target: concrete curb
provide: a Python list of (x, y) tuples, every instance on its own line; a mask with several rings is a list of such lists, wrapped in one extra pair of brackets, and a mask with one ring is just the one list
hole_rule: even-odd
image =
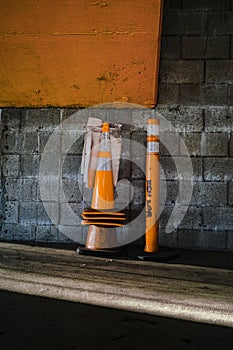
[[(64, 251), (42, 248), (0, 243), (0, 288), (4, 290), (89, 304), (144, 313), (218, 325), (233, 327), (233, 288), (231, 282), (233, 271), (178, 265), (172, 265), (170, 271), (168, 264), (158, 263), (140, 263), (133, 261), (120, 261), (98, 258), (94, 258), (79, 256), (72, 251)], [(218, 282), (207, 282), (200, 281), (204, 271), (206, 280), (216, 271), (218, 275)], [(180, 279), (171, 271), (180, 272)], [(195, 278), (199, 270), (201, 277)]]

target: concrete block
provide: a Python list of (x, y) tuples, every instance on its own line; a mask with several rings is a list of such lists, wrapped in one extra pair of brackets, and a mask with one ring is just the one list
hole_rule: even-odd
[(233, 134), (230, 135), (229, 144), (229, 154), (232, 158), (233, 156)]
[(194, 206), (188, 206), (187, 211), (182, 221), (179, 225), (179, 229), (200, 229), (202, 226), (202, 215), (201, 208)]
[(222, 84), (214, 85), (209, 84), (199, 85), (190, 84), (188, 85), (182, 85), (180, 88), (180, 102), (185, 105), (190, 105), (192, 106), (199, 105), (223, 106), (228, 104), (228, 88), (227, 84)]
[[(170, 206), (174, 205), (177, 199), (178, 191), (178, 181), (172, 181), (168, 180), (166, 181), (161, 181), (160, 186), (160, 190), (162, 191), (163, 188), (166, 188), (167, 193), (166, 198), (165, 204), (166, 206)], [(160, 202), (162, 205), (161, 197), (163, 197), (161, 192), (160, 194)]]
[(57, 242), (58, 229), (55, 226), (51, 225), (38, 225), (36, 228), (36, 236), (35, 238), (37, 242)]
[(233, 182), (230, 182), (228, 185), (228, 197), (229, 205), (233, 205)]
[(62, 131), (61, 150), (62, 155), (63, 154), (68, 154), (66, 153), (77, 155), (82, 155), (83, 148), (84, 142), (84, 136), (83, 132), (76, 130), (64, 130), (66, 131)]
[(204, 179), (207, 181), (224, 181), (224, 182), (228, 181), (232, 181), (233, 177), (233, 158), (219, 158), (213, 157), (211, 158), (204, 158)]
[(233, 37), (231, 37), (230, 48), (231, 48), (230, 53), (230, 58), (233, 58), (233, 45), (232, 47), (233, 43)]
[(25, 202), (21, 201), (20, 203), (19, 210), (19, 223), (23, 225), (32, 224), (36, 225), (37, 224), (38, 208), (38, 203), (36, 202)]
[(136, 157), (132, 160), (131, 169), (131, 179), (145, 180), (146, 164), (146, 157)]
[(78, 113), (80, 112), (87, 117), (88, 117), (88, 113), (89, 109), (87, 108), (83, 109), (77, 108), (73, 108), (65, 107), (60, 110), (62, 121), (64, 121), (75, 114), (79, 115)]
[[(178, 178), (178, 176), (176, 168), (175, 163), (172, 157), (160, 157), (160, 163), (161, 171), (162, 169), (165, 177), (165, 180), (177, 180)], [(162, 180), (162, 172), (160, 172), (160, 177)]]
[(172, 10), (181, 9), (182, 5), (181, 7), (182, 3), (181, 0), (167, 0), (165, 1), (164, 2), (164, 8), (165, 12), (167, 10)]
[(121, 157), (123, 158), (130, 159), (128, 160), (132, 159), (131, 151), (131, 147), (129, 145), (130, 140), (131, 136), (131, 127), (127, 125), (125, 125), (122, 127), (121, 134), (121, 142), (122, 140), (121, 149)]
[[(94, 118), (99, 118), (103, 120), (106, 120), (107, 118), (107, 113), (108, 109), (110, 110), (111, 108), (117, 112), (117, 107), (116, 109), (113, 107), (115, 106), (110, 103), (108, 106), (108, 108), (104, 107), (107, 106), (103, 104), (103, 105), (100, 104), (96, 106), (91, 107), (86, 109), (86, 112), (84, 110), (85, 116), (86, 116)], [(82, 110), (81, 113), (83, 112)], [(87, 114), (85, 113), (87, 112)]]
[(201, 138), (201, 152), (202, 156), (228, 156), (228, 140), (229, 138), (227, 133), (202, 133)]
[(82, 158), (79, 156), (71, 155), (67, 155), (64, 159), (62, 173), (62, 177), (68, 179), (77, 179), (78, 181), (79, 171), (80, 167)]
[(46, 211), (44, 205), (42, 202), (38, 202), (37, 205), (37, 224), (40, 225), (49, 225), (52, 223), (55, 225), (57, 225), (59, 221), (59, 203), (57, 202), (46, 202)]
[(203, 232), (199, 231), (201, 230), (187, 229), (179, 229), (178, 232), (177, 236), (178, 236), (177, 242), (177, 246), (180, 248), (191, 249), (199, 249), (203, 248)]
[(16, 201), (20, 199), (20, 197), (22, 186), (22, 180), (8, 177), (5, 181), (5, 191), (4, 195), (7, 201)]
[(207, 207), (203, 208), (203, 227), (207, 230), (217, 230), (215, 231), (222, 230), (233, 230), (233, 207), (221, 207), (217, 208), (213, 207)]
[(188, 36), (183, 37), (182, 44), (182, 58), (185, 59), (229, 59), (229, 49), (230, 45), (229, 36), (208, 36)]
[(184, 33), (184, 15), (183, 13), (179, 11), (174, 11), (176, 12), (164, 12), (164, 14), (162, 24), (162, 31), (163, 35), (183, 35)]
[(233, 68), (233, 60), (224, 60), (224, 63), (220, 60), (212, 60), (206, 62), (206, 82), (211, 84), (212, 83), (230, 83), (232, 82)]
[(230, 40), (229, 36), (209, 36), (207, 39), (207, 50), (205, 58), (210, 59), (216, 58), (221, 59), (228, 59), (229, 57)]
[(162, 84), (162, 82), (159, 86), (158, 93), (158, 103), (162, 105), (166, 105), (178, 104), (179, 102), (179, 85), (171, 84)]
[(166, 107), (162, 106), (158, 106), (157, 109), (158, 113), (159, 113), (171, 123), (171, 127), (169, 126), (161, 126), (161, 133), (178, 131), (176, 132), (201, 132), (203, 128), (203, 109), (199, 107), (186, 107), (172, 106)]
[(180, 134), (179, 136), (178, 132), (163, 132), (161, 135), (162, 142), (161, 140), (160, 143), (160, 155), (162, 156), (171, 155), (170, 151), (171, 153), (172, 151), (172, 155), (178, 155), (180, 152), (180, 143), (179, 138), (180, 140)]
[(229, 88), (228, 94), (229, 96), (229, 102), (228, 103), (231, 107), (233, 104), (233, 86), (231, 85), (230, 84), (228, 88)]
[[(227, 205), (227, 183), (219, 182), (195, 182), (193, 185), (193, 192), (192, 196), (191, 201), (190, 203), (186, 203), (182, 198), (182, 192), (181, 194), (178, 198), (178, 202), (183, 205), (187, 205), (192, 204), (190, 205), (205, 206), (220, 206)], [(187, 189), (190, 187), (190, 183), (186, 183), (186, 181), (182, 182), (182, 187)]]
[[(42, 132), (38, 132), (38, 137), (39, 149), (39, 153), (41, 153), (43, 152), (46, 145), (49, 139), (52, 134), (52, 132), (49, 132), (46, 131)], [(46, 151), (47, 152), (54, 153), (58, 153), (58, 152), (60, 149), (61, 145), (60, 138), (53, 144), (52, 143), (52, 147), (47, 148)]]
[(22, 117), (22, 129), (25, 131), (52, 131), (60, 124), (61, 118), (61, 113), (60, 109), (54, 108), (34, 108), (30, 109), (26, 109), (26, 113)]
[(191, 35), (200, 35), (205, 34), (206, 30), (207, 18), (207, 13), (204, 11), (188, 12), (182, 11), (176, 11), (172, 12), (164, 12), (162, 33), (165, 35), (184, 35), (182, 34)]
[(208, 34), (217, 35), (229, 35), (233, 34), (233, 30), (232, 13), (231, 11), (210, 11), (208, 14), (208, 21), (207, 32)]
[(1, 225), (0, 236), (0, 240), (3, 241), (11, 241), (13, 240), (13, 236), (15, 231), (15, 227), (18, 225), (14, 224), (6, 224), (8, 223)]
[(35, 201), (37, 200), (38, 188), (38, 184), (37, 179), (33, 178), (24, 178), (26, 179), (21, 179), (19, 180), (21, 185), (20, 198), (23, 201)]
[(20, 126), (21, 118), (21, 117), (24, 112), (22, 109), (14, 108), (3, 108), (2, 111), (1, 116), (2, 128), (3, 132), (6, 131), (18, 131)]
[(203, 231), (203, 248), (205, 249), (209, 249), (218, 251), (221, 250), (225, 250), (227, 247), (227, 232), (223, 230), (221, 230), (217, 232), (215, 231)]
[[(190, 170), (187, 166), (187, 161), (186, 157), (178, 157), (174, 156), (173, 158), (167, 157), (161, 157), (160, 160), (160, 164), (163, 170), (165, 177), (166, 180), (188, 180), (192, 179), (194, 181), (202, 181), (202, 158), (191, 158), (192, 167)], [(177, 167), (181, 168), (182, 172), (177, 173)], [(162, 173), (160, 176), (161, 176), (162, 179)]]
[[(67, 203), (60, 203), (60, 219), (59, 224), (62, 225), (76, 225), (80, 226), (81, 224), (81, 219), (80, 215), (84, 208), (82, 203), (69, 203), (69, 210), (67, 210)], [(71, 213), (70, 211), (71, 208)]]
[(129, 126), (131, 127), (127, 129), (127, 125), (126, 126), (124, 125), (122, 126), (122, 130), (126, 129), (126, 130), (130, 130), (132, 134), (132, 132), (146, 132), (146, 124), (148, 119), (151, 118), (156, 118), (156, 110), (147, 108), (133, 108), (132, 111), (132, 126)]
[(196, 61), (166, 60), (162, 60), (160, 68), (160, 78), (162, 83), (171, 84), (185, 84), (190, 83), (195, 84), (202, 83), (204, 79), (204, 65), (202, 61)]
[(173, 59), (180, 59), (181, 47), (181, 41), (179, 36), (163, 36), (161, 40), (161, 58), (166, 60)]
[(36, 226), (35, 225), (21, 224), (22, 223), (15, 225), (14, 230), (13, 239), (19, 241), (31, 241), (35, 242), (35, 238), (36, 234), (35, 235), (36, 230)]
[(166, 233), (165, 230), (161, 229), (159, 231), (159, 246), (163, 247), (167, 247), (176, 248), (177, 246), (177, 230), (174, 230), (174, 231), (170, 233)]
[[(161, 232), (161, 236), (165, 236), (164, 235), (166, 232), (166, 227), (168, 223), (169, 219), (174, 208), (174, 205), (168, 206), (170, 205), (166, 206), (165, 206), (162, 211), (159, 218), (159, 232)], [(177, 224), (174, 220), (173, 222), (169, 224), (172, 225), (173, 229), (172, 233), (173, 232), (176, 231), (177, 227)]]
[[(71, 244), (75, 242), (80, 244), (84, 244), (85, 241), (83, 232), (83, 228), (76, 225), (64, 226), (60, 225), (58, 226), (57, 243), (69, 244), (67, 243), (70, 243)], [(84, 228), (87, 230), (88, 228), (89, 227)]]
[(2, 154), (19, 154), (20, 152), (22, 142), (21, 137), (21, 136), (18, 131), (4, 131), (6, 132), (2, 132), (1, 139)]
[[(123, 120), (125, 124), (127, 124), (131, 125), (132, 115), (132, 109), (130, 108), (114, 108), (114, 104), (111, 109), (111, 107), (102, 110), (104, 111), (102, 112), (106, 113), (106, 120), (113, 123), (122, 123)], [(103, 115), (99, 112), (97, 110), (97, 117), (102, 119), (103, 121), (104, 119), (104, 114)]]
[(21, 156), (21, 172), (23, 177), (37, 177), (39, 173), (40, 157), (39, 155), (28, 155), (26, 154)]
[(207, 12), (205, 11), (198, 11), (190, 12), (191, 11), (184, 12), (186, 11), (183, 12), (184, 16), (184, 33), (187, 35), (202, 35), (206, 33), (207, 17)]
[(33, 225), (13, 224), (4, 224), (2, 228), (2, 231), (0, 231), (0, 239), (10, 241), (14, 240), (15, 241), (34, 241), (35, 239), (35, 226)]
[(146, 137), (146, 131), (142, 132), (138, 131), (139, 132), (132, 132), (131, 139), (132, 140), (134, 141), (131, 148), (130, 148), (132, 160), (136, 157), (145, 157), (146, 151), (146, 144), (147, 146)]
[(62, 182), (62, 187), (67, 201), (77, 203), (77, 202), (81, 203), (82, 201), (82, 195), (81, 193), (82, 189), (82, 185), (80, 181), (80, 184), (77, 180), (71, 179), (63, 179)]
[(211, 108), (205, 109), (204, 113), (205, 119), (205, 131), (208, 132), (224, 132), (228, 133), (233, 132), (233, 108), (231, 107), (213, 107), (215, 108)]
[(19, 215), (19, 202), (15, 201), (6, 201), (5, 204), (5, 210), (4, 223), (18, 223)]
[(233, 231), (228, 231), (227, 234), (227, 250), (233, 251)]
[[(193, 181), (202, 181), (203, 177), (203, 169), (202, 158), (194, 157), (195, 158), (191, 158), (192, 165), (193, 169), (193, 173), (191, 177), (190, 175), (190, 171), (189, 173), (188, 169), (181, 174), (180, 173), (179, 178), (182, 180), (186, 180), (192, 178)], [(182, 163), (182, 158), (181, 161)]]
[(132, 185), (130, 181), (126, 180), (122, 180), (118, 182), (116, 187), (115, 190), (115, 207), (119, 208), (120, 209), (127, 209), (130, 203), (133, 198), (134, 191)]
[(204, 249), (217, 250), (217, 251), (226, 249), (226, 231), (214, 232), (216, 231), (211, 231), (189, 230), (183, 229), (178, 231), (178, 246), (179, 248), (192, 249)]
[(18, 177), (20, 172), (20, 160), (19, 155), (3, 155), (2, 158), (2, 171), (4, 176), (9, 177)]
[(183, 9), (188, 10), (221, 10), (223, 5), (222, 2), (224, 1), (220, 0), (185, 0), (183, 3)]
[[(184, 229), (182, 228), (189, 229), (199, 229), (202, 225), (202, 221), (201, 208), (200, 208), (193, 206), (187, 207), (189, 206), (183, 206), (183, 209), (187, 209), (187, 211), (182, 221), (180, 222), (177, 221), (176, 217), (170, 225), (174, 227), (174, 230), (178, 228), (179, 229)], [(165, 206), (159, 220), (160, 220), (160, 225), (162, 230), (164, 230), (165, 229), (172, 212), (174, 208), (174, 206)]]
[[(59, 200), (60, 192), (60, 180), (61, 180), (59, 176), (43, 176), (38, 184), (37, 190), (37, 194), (38, 200), (49, 201), (57, 201)], [(41, 186), (43, 190), (43, 198), (42, 197), (41, 190)]]
[(22, 141), (22, 147), (21, 151), (22, 153), (31, 154), (37, 154), (39, 151), (38, 133), (34, 131), (35, 132), (27, 132), (23, 134)]
[[(78, 130), (84, 132), (86, 131), (86, 128), (88, 117), (91, 116), (88, 108), (84, 109), (83, 109), (64, 108), (60, 110), (62, 122), (61, 127), (62, 130), (67, 130), (71, 131), (74, 130)], [(93, 112), (93, 117), (97, 117), (96, 116)], [(103, 112), (105, 116), (107, 114)], [(97, 109), (92, 108), (95, 110)]]
[[(201, 154), (201, 147), (202, 133), (181, 133), (180, 136), (181, 136), (180, 149), (180, 154), (185, 155), (188, 149), (189, 156), (200, 156)], [(185, 143), (185, 148), (184, 146)], [(184, 145), (183, 143), (184, 141)]]
[(119, 169), (118, 178), (119, 180), (124, 179), (130, 179), (131, 177), (131, 172), (132, 162), (131, 164), (130, 160), (126, 159), (120, 159)]
[(132, 183), (133, 189), (133, 197), (131, 203), (131, 209), (134, 210), (139, 210), (139, 211), (143, 209), (145, 204), (145, 181), (143, 180), (132, 180), (131, 185)]

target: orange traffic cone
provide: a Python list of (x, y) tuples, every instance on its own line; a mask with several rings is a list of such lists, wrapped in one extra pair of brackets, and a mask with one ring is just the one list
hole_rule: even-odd
[(98, 210), (114, 209), (114, 187), (113, 183), (112, 160), (110, 142), (110, 133), (109, 124), (105, 122), (102, 127), (101, 139), (98, 153), (97, 166), (95, 177), (94, 187), (91, 207)]
[[(86, 242), (86, 248), (95, 250), (100, 249), (108, 249), (117, 245), (116, 226), (121, 226), (119, 215), (113, 211), (115, 205), (114, 202), (114, 190), (112, 166), (111, 161), (112, 161), (110, 141), (110, 134), (109, 123), (104, 122), (102, 128), (100, 145), (99, 147), (96, 172), (92, 198), (91, 210), (83, 210), (82, 217), (87, 220), (83, 220), (83, 225), (90, 225), (88, 231)], [(98, 212), (104, 214), (99, 216)]]

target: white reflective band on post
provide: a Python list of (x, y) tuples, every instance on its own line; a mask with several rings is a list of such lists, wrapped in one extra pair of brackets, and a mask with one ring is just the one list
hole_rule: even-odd
[(110, 171), (112, 170), (111, 163), (111, 159), (109, 158), (98, 158), (98, 161), (96, 170)]
[(147, 126), (147, 134), (148, 136), (152, 135), (155, 136), (159, 136), (159, 125), (155, 124), (150, 124), (148, 125)]
[(159, 153), (159, 143), (158, 141), (156, 142), (148, 142), (147, 145), (147, 153)]

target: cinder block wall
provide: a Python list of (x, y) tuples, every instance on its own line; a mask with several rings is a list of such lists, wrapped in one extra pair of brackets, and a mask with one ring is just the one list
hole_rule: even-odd
[[(194, 170), (194, 186), (192, 199), (187, 214), (177, 230), (170, 234), (164, 236), (165, 244), (188, 248), (233, 249), (233, 209), (232, 205), (233, 153), (232, 133), (233, 129), (233, 53), (232, 49), (233, 29), (233, 1), (211, 0), (173, 0), (165, 2), (162, 37), (159, 96), (159, 108), (164, 116), (170, 119), (186, 144), (191, 156)], [(176, 174), (169, 165), (170, 156), (163, 156), (161, 162), (164, 167), (171, 194), (176, 187)], [(161, 220), (170, 214), (172, 204), (167, 202)]]
[[(159, 102), (156, 110), (171, 122), (186, 144), (192, 160), (194, 187), (191, 203), (186, 203), (177, 198), (180, 178), (174, 165), (174, 160), (163, 145), (161, 145), (161, 167), (165, 175), (163, 181), (167, 188), (167, 196), (164, 208), (160, 218), (160, 244), (165, 246), (200, 249), (233, 250), (233, 135), (233, 110), (232, 101), (233, 53), (232, 49), (233, 27), (233, 2), (221, 0), (165, 0), (162, 36), (161, 58), (159, 82)], [(66, 207), (59, 198), (51, 203), (51, 209), (57, 218), (56, 226), (52, 224), (43, 206), (38, 185), (40, 158), (48, 138), (59, 124), (78, 110), (55, 108), (33, 109), (9, 109), (1, 109), (1, 169), (0, 178), (1, 182), (0, 193), (1, 203), (0, 216), (1, 228), (0, 239), (8, 241), (16, 240), (20, 241), (72, 243), (72, 240), (62, 233), (66, 228), (72, 232), (80, 231), (80, 239), (85, 240), (86, 229), (76, 224), (66, 211)], [(80, 214), (83, 204), (78, 183), (78, 170), (81, 160), (83, 137), (79, 137), (66, 157), (60, 179), (67, 199), (75, 212)], [(144, 206), (144, 173), (133, 163), (126, 160), (121, 162), (120, 179), (129, 179), (134, 187), (134, 195), (129, 208), (140, 211)], [(122, 136), (145, 144), (145, 131), (140, 123), (154, 113), (149, 111), (127, 110), (124, 115), (128, 124), (138, 119), (138, 128), (124, 126)], [(184, 218), (177, 228), (175, 221), (173, 233), (165, 233), (165, 227), (176, 201), (188, 209)], [(182, 145), (178, 137), (173, 147), (177, 157), (183, 155)], [(143, 165), (146, 157), (136, 149), (131, 151), (132, 161), (136, 156)], [(117, 120), (119, 111), (103, 111), (100, 116), (108, 118), (108, 112)], [(80, 124), (75, 126), (77, 134), (83, 130), (84, 124), (80, 119)], [(99, 116), (94, 109), (86, 111), (89, 116)], [(63, 129), (61, 134), (71, 134), (75, 131)], [(138, 229), (143, 233), (144, 225), (143, 219)], [(129, 231), (125, 234), (133, 236), (134, 232)], [(63, 152), (56, 147), (53, 152)], [(136, 243), (143, 244), (143, 238)]]

